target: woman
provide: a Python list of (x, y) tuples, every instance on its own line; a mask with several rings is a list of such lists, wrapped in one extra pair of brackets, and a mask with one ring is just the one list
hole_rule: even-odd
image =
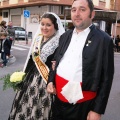
[(0, 32), (7, 32), (7, 30), (6, 21), (1, 21), (0, 26)]
[[(1, 21), (0, 26), (0, 33), (3, 32), (1, 33), (6, 32), (7, 33), (6, 25), (6, 21)], [(1, 37), (0, 40), (0, 52), (1, 54), (2, 44), (3, 39)]]
[(50, 101), (50, 97), (46, 91), (46, 86), (49, 69), (49, 68), (51, 65), (51, 61), (56, 48), (57, 48), (59, 42), (59, 38), (60, 36), (64, 31), (63, 27), (59, 18), (56, 14), (48, 12), (49, 13), (44, 14), (41, 19), (41, 33), (43, 34), (39, 34), (34, 41), (33, 48), (31, 45), (32, 49), (32, 55), (29, 60), (25, 70), (26, 76), (24, 82), (20, 91), (18, 91), (15, 97), (12, 107), (9, 117), (9, 120), (48, 120), (49, 112), (51, 103)]
[[(1, 23), (0, 23), (0, 33), (6, 33), (7, 34), (8, 32), (7, 31), (6, 21), (3, 20), (3, 21), (1, 21)], [(0, 53), (2, 53), (3, 50), (2, 50), (4, 48), (3, 44), (4, 45), (4, 42), (5, 42), (5, 45), (7, 41), (7, 44), (9, 44), (9, 39), (6, 40), (6, 42), (3, 40), (3, 38), (0, 37)], [(10, 49), (4, 50), (7, 51), (6, 55), (4, 56), (5, 59), (7, 55), (10, 54)], [(3, 67), (4, 66), (4, 64), (1, 64), (0, 67)], [(6, 64), (7, 60), (4, 59), (6, 61), (5, 64)], [(0, 57), (3, 58), (3, 56)], [(11, 47), (11, 45), (9, 47)], [(7, 48), (5, 47), (5, 48)], [(5, 65), (6, 66), (6, 65)]]

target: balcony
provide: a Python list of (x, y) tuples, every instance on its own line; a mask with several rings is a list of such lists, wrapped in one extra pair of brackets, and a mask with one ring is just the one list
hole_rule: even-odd
[(50, 2), (48, 1), (53, 2), (51, 1), (55, 2), (56, 1), (57, 2), (61, 0), (29, 0), (29, 2), (37, 2), (41, 1)]
[(99, 6), (101, 9), (105, 9), (106, 4), (107, 3), (103, 1), (99, 1)]
[(3, 0), (2, 2), (3, 6), (5, 6), (9, 5), (9, 0)]
[(29, 0), (28, 2), (41, 2), (39, 1), (49, 2), (50, 1), (50, 2), (54, 0)]
[(19, 0), (19, 3), (24, 3), (24, 0)]
[(120, 11), (120, 0), (116, 0), (115, 3), (115, 10)]
[(115, 9), (115, 4), (114, 0), (110, 0), (110, 9), (113, 10)]

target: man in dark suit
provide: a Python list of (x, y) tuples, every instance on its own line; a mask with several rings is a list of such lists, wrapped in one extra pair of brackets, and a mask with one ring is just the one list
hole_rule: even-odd
[(54, 101), (52, 104), (52, 120), (101, 120), (101, 114), (104, 114), (106, 107), (109, 95), (111, 89), (114, 72), (114, 61), (113, 46), (113, 42), (111, 38), (108, 34), (97, 28), (92, 24), (92, 20), (95, 14), (94, 10), (94, 6), (91, 0), (74, 0), (72, 5), (71, 12), (71, 18), (75, 27), (75, 30), (70, 30), (63, 34), (60, 38), (59, 46), (56, 51), (53, 64), (49, 74), (49, 77), (47, 87), (47, 91), (52, 94), (55, 94)]
[[(12, 43), (14, 46), (15, 40), (15, 30), (13, 26), (12, 21), (9, 21), (8, 24), (7, 29), (8, 33), (8, 37), (10, 41), (12, 47)], [(14, 56), (11, 55), (11, 53), (9, 54), (8, 55), (9, 58)], [(10, 49), (11, 51), (11, 46)]]

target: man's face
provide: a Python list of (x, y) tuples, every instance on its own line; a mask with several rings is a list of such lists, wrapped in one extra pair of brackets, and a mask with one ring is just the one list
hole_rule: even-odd
[(74, 25), (78, 31), (81, 31), (88, 27), (89, 27), (92, 22), (92, 20), (94, 16), (94, 12), (93, 10), (91, 14), (90, 9), (90, 7), (89, 9), (88, 2), (85, 0), (76, 0), (78, 1), (74, 1), (72, 6), (71, 13), (71, 18)]
[(12, 26), (12, 22), (9, 22), (9, 26)]

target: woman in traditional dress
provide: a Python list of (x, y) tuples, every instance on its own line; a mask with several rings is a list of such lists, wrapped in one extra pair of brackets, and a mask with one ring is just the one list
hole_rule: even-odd
[(49, 69), (55, 50), (58, 46), (59, 42), (59, 38), (62, 33), (64, 33), (64, 29), (61, 22), (59, 17), (56, 14), (48, 12), (42, 16), (40, 24), (40, 33), (34, 40), (34, 42), (32, 46), (32, 54), (29, 59), (25, 68), (25, 71), (26, 75), (24, 80), (22, 84), (21, 82), (21, 90), (19, 90), (16, 94), (12, 107), (8, 120), (48, 120), (49, 113), (50, 109), (51, 103), (50, 95), (46, 92), (46, 85), (48, 77)]

